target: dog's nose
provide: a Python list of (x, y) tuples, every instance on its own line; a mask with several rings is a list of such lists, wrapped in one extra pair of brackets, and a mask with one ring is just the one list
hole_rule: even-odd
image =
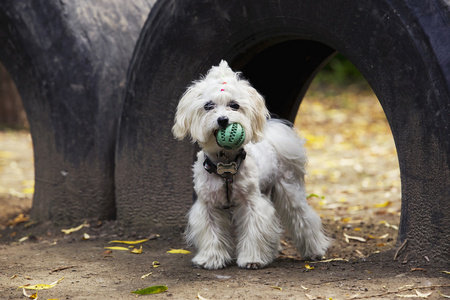
[(222, 116), (218, 118), (217, 121), (219, 126), (223, 128), (227, 126), (229, 122), (229, 121), (228, 117), (224, 116)]

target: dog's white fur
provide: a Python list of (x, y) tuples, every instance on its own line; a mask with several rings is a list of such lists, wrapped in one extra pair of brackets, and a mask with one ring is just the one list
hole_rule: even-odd
[[(240, 74), (232, 71), (226, 62), (222, 61), (219, 66), (213, 67), (205, 77), (190, 86), (179, 102), (172, 131), (175, 137), (181, 140), (188, 135), (202, 148), (193, 167), (194, 177), (194, 187), (198, 197), (188, 215), (188, 225), (186, 231), (187, 242), (195, 246), (198, 252), (192, 261), (196, 266), (208, 269), (220, 269), (233, 261), (233, 254), (236, 249), (238, 267), (255, 269), (266, 266), (275, 259), (280, 248), (281, 223), (286, 228), (303, 259), (320, 259), (325, 253), (331, 240), (324, 234), (320, 218), (307, 203), (304, 183), (306, 156), (303, 147), (304, 142), (285, 121), (270, 119), (263, 97), (245, 80), (241, 79)], [(235, 204), (235, 209), (222, 209), (227, 203), (226, 183), (218, 175), (209, 173), (202, 167), (206, 154), (215, 165), (219, 162), (229, 163), (237, 156), (238, 150), (226, 150), (217, 145), (215, 134), (220, 127), (218, 121), (220, 117), (227, 117), (230, 123), (240, 123), (243, 127), (246, 135), (243, 146), (248, 154), (242, 163), (232, 183), (231, 202)], [(232, 234), (234, 224), (237, 236), (237, 242), (234, 246)]]

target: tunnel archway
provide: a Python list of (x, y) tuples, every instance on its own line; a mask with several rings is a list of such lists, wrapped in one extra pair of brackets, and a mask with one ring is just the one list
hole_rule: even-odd
[[(252, 59), (275, 50), (285, 42), (296, 40), (313, 41), (337, 50), (352, 61), (365, 77), (377, 95), (389, 121), (397, 147), (402, 178), (402, 213), (399, 236), (399, 243), (408, 242), (408, 252), (418, 255), (425, 253), (439, 260), (448, 254), (447, 242), (440, 238), (450, 220), (442, 213), (449, 205), (447, 188), (450, 184), (450, 130), (448, 126), (450, 113), (449, 89), (450, 77), (449, 53), (443, 51), (442, 40), (450, 41), (446, 15), (437, 13), (442, 4), (438, 1), (411, 5), (407, 3), (392, 3), (388, 1), (343, 1), (337, 8), (325, 1), (295, 2), (263, 2), (257, 1), (216, 3), (189, 1), (182, 2), (164, 1), (156, 4), (145, 24), (131, 63), (119, 133), (116, 161), (116, 190), (118, 219), (131, 227), (178, 228), (192, 200), (190, 167), (195, 151), (189, 142), (177, 143), (171, 136), (171, 126), (178, 99), (190, 82), (222, 59), (228, 60), (235, 68), (262, 73), (257, 77), (272, 76), (256, 65), (252, 67)], [(304, 89), (315, 71), (334, 50), (330, 50), (314, 63), (304, 82)], [(264, 79), (259, 89), (270, 96), (269, 104), (274, 105)], [(287, 108), (297, 106), (294, 97), (285, 99)], [(295, 63), (286, 66), (286, 73), (296, 73)], [(162, 212), (158, 208), (171, 202), (171, 210)], [(284, 108), (278, 111), (283, 116), (291, 115)], [(259, 80), (247, 75), (252, 83)], [(293, 90), (299, 95), (305, 89)], [(278, 87), (270, 85), (276, 92)]]
[(337, 52), (327, 45), (311, 40), (306, 40), (298, 39), (284, 41), (273, 45), (259, 52), (249, 50), (250, 54), (256, 52), (255, 56), (249, 57), (245, 55), (233, 59), (230, 63), (233, 68), (241, 70), (243, 74), (252, 84), (265, 98), (267, 106), (270, 112), (280, 117), (293, 122), (301, 101), (314, 77), (320, 70)]

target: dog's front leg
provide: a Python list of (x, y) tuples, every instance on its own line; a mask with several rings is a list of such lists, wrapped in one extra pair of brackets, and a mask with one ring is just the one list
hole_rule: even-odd
[(263, 195), (257, 195), (247, 197), (242, 203), (237, 206), (234, 215), (236, 223), (238, 235), (237, 254), (237, 263), (240, 268), (255, 269), (261, 268), (272, 262), (277, 255), (280, 243), (281, 227), (273, 206), (271, 202)]
[(198, 252), (192, 261), (195, 266), (210, 269), (219, 269), (224, 267), (233, 260), (231, 256), (233, 246), (230, 232), (231, 218), (228, 211), (213, 207), (201, 199), (198, 199), (192, 207), (188, 215), (188, 225), (186, 231), (186, 238), (188, 243), (195, 246)]

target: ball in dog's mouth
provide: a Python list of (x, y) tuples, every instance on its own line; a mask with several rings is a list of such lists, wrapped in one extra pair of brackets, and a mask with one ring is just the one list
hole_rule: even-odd
[(219, 129), (216, 134), (216, 140), (218, 145), (223, 148), (229, 150), (234, 150), (239, 148), (243, 143), (245, 139), (245, 133), (244, 129), (241, 124), (237, 123), (230, 123), (227, 127)]

